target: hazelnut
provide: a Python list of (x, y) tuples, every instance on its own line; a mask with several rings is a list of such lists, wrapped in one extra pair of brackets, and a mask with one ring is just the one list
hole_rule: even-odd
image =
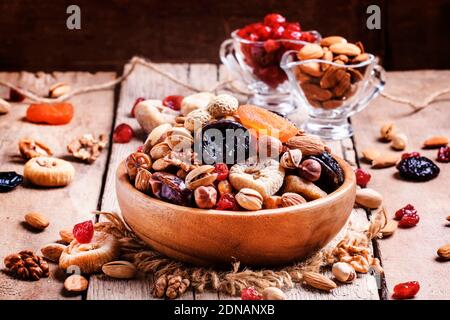
[(304, 161), (300, 164), (299, 171), (299, 175), (303, 178), (312, 182), (316, 181), (320, 178), (321, 174), (321, 164), (317, 161), (312, 159), (308, 159)]
[(126, 166), (129, 177), (132, 181), (134, 181), (136, 177), (139, 168), (148, 169), (148, 170), (152, 167), (152, 162), (150, 158), (147, 154), (140, 152), (136, 152), (129, 155), (126, 160)]
[(211, 186), (201, 186), (197, 188), (196, 188), (194, 192), (194, 196), (196, 204), (198, 207), (204, 209), (208, 209), (212, 208), (216, 205), (217, 199), (217, 192), (215, 188)]
[(388, 124), (385, 124), (381, 127), (380, 132), (381, 139), (385, 141), (390, 141), (392, 140), (392, 136), (396, 133), (397, 128), (395, 124), (391, 123), (386, 123)]

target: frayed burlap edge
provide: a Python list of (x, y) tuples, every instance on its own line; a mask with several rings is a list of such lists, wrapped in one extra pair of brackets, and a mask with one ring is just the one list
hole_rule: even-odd
[[(307, 259), (281, 268), (253, 270), (249, 268), (241, 268), (239, 261), (232, 261), (230, 271), (220, 271), (209, 268), (197, 267), (173, 260), (154, 250), (136, 236), (117, 213), (103, 212), (94, 212), (104, 216), (108, 221), (97, 223), (94, 229), (112, 234), (117, 238), (121, 245), (121, 259), (132, 262), (141, 272), (154, 274), (155, 278), (163, 280), (165, 286), (171, 277), (179, 276), (179, 280), (184, 279), (187, 285), (179, 295), (183, 294), (189, 286), (200, 293), (208, 289), (234, 296), (239, 295), (242, 289), (251, 286), (258, 290), (262, 290), (268, 287), (276, 287), (282, 289), (294, 288), (295, 284), (302, 282), (302, 274), (307, 271), (320, 272), (321, 268), (328, 266), (336, 261), (333, 256), (333, 246), (325, 248)], [(371, 221), (365, 226), (354, 228), (349, 222), (344, 238), (338, 243), (347, 242), (356, 245), (368, 246), (373, 237), (378, 236), (380, 231), (386, 224), (386, 216), (383, 208), (372, 215)]]

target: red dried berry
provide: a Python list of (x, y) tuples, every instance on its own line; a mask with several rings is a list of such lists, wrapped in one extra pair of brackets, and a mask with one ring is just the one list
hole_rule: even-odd
[(450, 146), (445, 146), (447, 147), (441, 147), (438, 151), (437, 157), (437, 161), (440, 162), (446, 163), (450, 162)]
[(421, 156), (420, 153), (416, 152), (412, 152), (410, 153), (403, 153), (401, 156), (401, 158), (402, 160), (407, 158), (414, 157), (419, 157)]
[(413, 205), (409, 204), (406, 205), (406, 206), (400, 209), (395, 212), (395, 219), (397, 220), (401, 220), (402, 217), (407, 213), (417, 214), (417, 211)]
[(234, 196), (233, 195), (228, 193), (229, 194), (226, 194), (222, 195), (217, 204), (216, 207), (217, 210), (222, 210), (237, 211), (239, 210), (239, 206)]
[(88, 243), (92, 240), (94, 233), (94, 229), (93, 222), (90, 220), (83, 222), (75, 225), (73, 229), (73, 234), (75, 238), (78, 242), (83, 244)]
[(263, 45), (266, 52), (269, 53), (273, 52), (279, 49), (280, 47), (280, 43), (274, 40), (270, 39), (264, 42), (264, 45)]
[(394, 287), (394, 291), (393, 298), (396, 299), (410, 299), (414, 297), (419, 291), (420, 290), (420, 286), (418, 282), (416, 281), (409, 281), (411, 282), (407, 282), (398, 284)]
[(255, 31), (259, 38), (259, 40), (266, 40), (270, 38), (272, 29), (271, 28), (270, 26), (266, 26), (262, 24), (255, 28)]
[(369, 182), (371, 178), (371, 175), (362, 169), (359, 168), (355, 170), (355, 172), (357, 183), (360, 187), (366, 187)]
[(273, 27), (272, 30), (272, 39), (278, 39), (282, 38), (283, 34), (284, 34), (285, 28), (283, 26), (279, 25), (280, 26)]
[(402, 228), (410, 228), (416, 226), (419, 222), (420, 218), (419, 215), (418, 215), (414, 213), (405, 213), (400, 220), (398, 224), (399, 227)]
[(283, 16), (279, 14), (275, 13), (270, 13), (272, 14), (267, 14), (264, 19), (264, 24), (268, 26), (277, 26), (285, 23), (286, 22), (286, 18)]
[(229, 170), (227, 165), (223, 163), (219, 163), (221, 164), (215, 164), (214, 167), (215, 167), (214, 172), (217, 173), (217, 180), (220, 181), (226, 180), (228, 178)]
[(163, 101), (162, 100), (163, 105), (167, 107), (177, 111), (181, 109), (181, 104), (184, 97), (179, 95), (171, 95), (166, 97), (165, 97)]
[(263, 297), (262, 296), (254, 287), (247, 287), (249, 288), (244, 288), (241, 292), (241, 299), (244, 300), (262, 300)]
[(132, 128), (127, 124), (119, 124), (115, 129), (113, 135), (113, 141), (117, 143), (127, 143), (131, 140), (134, 135), (134, 132)]
[(132, 108), (131, 112), (131, 116), (134, 117), (135, 117), (135, 109), (137, 105), (141, 102), (146, 100), (145, 98), (141, 97), (140, 97), (136, 99)]
[(143, 147), (145, 146), (142, 145), (138, 147), (136, 151), (137, 152), (142, 152), (143, 151)]
[(14, 89), (10, 89), (9, 96), (9, 101), (14, 102), (21, 102), (25, 100), (25, 96), (20, 93)]

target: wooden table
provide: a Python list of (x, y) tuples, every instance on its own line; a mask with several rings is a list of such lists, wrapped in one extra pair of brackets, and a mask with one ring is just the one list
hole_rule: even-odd
[[(46, 126), (27, 123), (23, 119), (27, 104), (15, 104), (9, 114), (0, 116), (0, 171), (13, 170), (22, 173), (24, 161), (18, 156), (17, 142), (22, 136), (45, 140), (54, 150), (56, 156), (69, 159), (65, 147), (70, 140), (84, 133), (110, 133), (117, 123), (128, 123), (137, 131), (137, 137), (127, 144), (113, 144), (92, 166), (75, 161), (76, 176), (72, 185), (62, 189), (37, 189), (25, 184), (10, 193), (0, 194), (0, 257), (24, 249), (38, 250), (43, 244), (57, 240), (59, 230), (91, 217), (91, 211), (96, 209), (118, 211), (114, 188), (114, 173), (119, 162), (140, 145), (145, 137), (134, 119), (128, 114), (136, 97), (162, 98), (170, 94), (190, 94), (186, 89), (139, 65), (136, 70), (122, 85), (119, 91), (110, 90), (78, 96), (72, 100), (76, 110), (74, 120), (66, 126)], [(421, 112), (413, 113), (409, 107), (378, 97), (369, 107), (351, 119), (355, 129), (355, 138), (329, 143), (335, 152), (354, 165), (360, 165), (373, 175), (371, 186), (383, 194), (389, 214), (408, 203), (414, 204), (422, 217), (418, 227), (407, 230), (400, 230), (391, 238), (374, 242), (375, 254), (381, 258), (387, 276), (380, 282), (371, 275), (362, 275), (353, 284), (339, 286), (331, 295), (299, 286), (287, 292), (289, 299), (390, 299), (393, 286), (399, 282), (418, 280), (422, 287), (418, 299), (450, 299), (449, 263), (436, 260), (436, 249), (446, 243), (450, 243), (450, 229), (444, 218), (450, 214), (450, 171), (447, 164), (440, 164), (441, 175), (429, 183), (409, 183), (396, 178), (394, 169), (372, 170), (360, 160), (361, 150), (373, 146), (388, 150), (388, 146), (377, 142), (379, 127), (384, 121), (394, 121), (409, 136), (408, 150), (419, 150), (422, 141), (429, 136), (439, 134), (450, 136), (450, 100), (442, 98)], [(151, 275), (140, 275), (137, 279), (126, 281), (113, 280), (101, 275), (91, 276), (87, 294), (80, 296), (67, 295), (62, 289), (63, 276), (53, 264), (50, 278), (35, 282), (17, 281), (0, 272), (0, 299), (152, 299), (151, 292), (153, 279)], [(420, 100), (432, 92), (447, 86), (450, 81), (450, 71), (416, 71), (388, 73), (387, 92)], [(115, 73), (72, 73), (34, 74), (22, 73), (0, 73), (0, 77), (42, 94), (56, 81), (64, 81), (76, 87), (108, 81), (116, 77)], [(224, 68), (209, 64), (160, 64), (161, 68), (198, 87), (207, 89), (226, 77)], [(51, 226), (42, 232), (32, 232), (23, 225), (23, 215), (32, 210), (44, 213), (51, 221)], [(230, 297), (211, 292), (200, 294), (189, 291), (182, 299), (230, 299)], [(356, 208), (352, 214), (353, 221), (367, 222), (367, 212)], [(300, 122), (306, 116), (300, 112), (293, 117)], [(433, 159), (437, 151), (421, 151)], [(0, 96), (6, 96), (7, 91), (0, 88)], [(114, 93), (118, 93), (118, 103), (116, 108)]]

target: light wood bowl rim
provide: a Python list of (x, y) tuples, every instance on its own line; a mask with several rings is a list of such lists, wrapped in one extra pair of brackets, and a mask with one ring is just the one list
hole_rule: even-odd
[(179, 212), (182, 211), (191, 214), (211, 215), (216, 216), (220, 215), (225, 216), (237, 216), (241, 217), (246, 216), (257, 216), (276, 215), (299, 212), (299, 210), (306, 209), (319, 209), (328, 203), (333, 203), (338, 199), (351, 190), (356, 184), (356, 178), (352, 167), (344, 160), (334, 155), (333, 156), (341, 167), (344, 173), (344, 182), (338, 189), (329, 194), (324, 198), (311, 201), (306, 203), (284, 208), (272, 209), (265, 209), (254, 211), (233, 211), (209, 209), (202, 209), (177, 205), (154, 198), (136, 189), (131, 183), (126, 172), (125, 160), (120, 163), (117, 172), (117, 182), (125, 186), (144, 201), (150, 201), (155, 203), (162, 208), (170, 208)]

